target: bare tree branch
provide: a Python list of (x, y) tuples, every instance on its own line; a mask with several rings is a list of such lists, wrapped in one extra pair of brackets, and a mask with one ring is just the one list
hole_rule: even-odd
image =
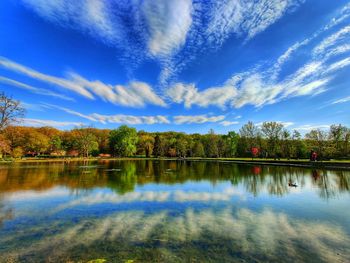
[(15, 100), (10, 97), (6, 96), (4, 92), (0, 92), (0, 130), (2, 130), (6, 127), (14, 123), (18, 122), (21, 118), (23, 118), (25, 114), (25, 110), (21, 105), (20, 101)]

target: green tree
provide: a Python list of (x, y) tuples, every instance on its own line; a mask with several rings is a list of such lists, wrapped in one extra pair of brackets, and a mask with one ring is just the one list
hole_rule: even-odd
[(263, 122), (261, 129), (262, 132), (264, 136), (268, 141), (268, 150), (269, 156), (276, 158), (278, 149), (277, 150), (278, 143), (282, 133), (283, 128), (283, 124), (275, 122)]
[(89, 157), (90, 153), (91, 153), (98, 150), (98, 144), (95, 136), (92, 132), (90, 128), (86, 128), (82, 127), (83, 128), (78, 128), (73, 130), (75, 145), (78, 150), (83, 157)]
[(281, 134), (281, 145), (280, 145), (282, 157), (290, 159), (289, 158), (291, 157), (292, 147), (291, 135), (289, 131), (287, 129), (283, 129), (283, 130)]
[(165, 147), (163, 137), (158, 134), (155, 137), (153, 153), (156, 157), (160, 157), (164, 156), (165, 151)]
[(330, 127), (329, 136), (331, 141), (332, 141), (334, 149), (333, 152), (333, 156), (338, 157), (339, 157), (342, 155), (346, 155), (344, 148), (346, 148), (346, 139), (347, 131), (348, 129), (340, 124), (338, 125), (331, 125)]
[(54, 136), (49, 140), (50, 150), (51, 153), (54, 152), (60, 151), (62, 148), (62, 141), (60, 136), (54, 135), (56, 136)]
[(251, 151), (252, 147), (257, 147), (258, 145), (258, 138), (260, 134), (260, 129), (256, 126), (255, 126), (253, 122), (249, 121), (249, 122), (242, 126), (240, 130), (239, 131), (241, 139), (240, 140), (238, 144), (239, 153), (242, 155), (251, 155)]
[(317, 152), (320, 159), (324, 158), (327, 140), (327, 132), (320, 129), (311, 130), (311, 131), (305, 135), (306, 139), (308, 139), (310, 146)]
[(233, 131), (229, 131), (226, 137), (226, 141), (229, 148), (229, 149), (228, 157), (235, 157), (237, 153), (237, 149), (239, 140), (240, 138), (239, 134)]
[(205, 146), (206, 156), (211, 158), (215, 158), (219, 156), (218, 141), (218, 135), (217, 135), (213, 132), (215, 131), (211, 129), (207, 135), (205, 135)]
[(133, 156), (136, 152), (137, 148), (136, 145), (138, 141), (138, 138), (137, 133), (135, 128), (131, 128), (125, 125), (123, 125), (116, 129), (111, 131), (110, 134), (109, 140), (110, 144), (110, 148), (112, 151), (113, 155), (118, 156)]
[(298, 159), (305, 158), (307, 155), (307, 150), (304, 142), (302, 139), (300, 132), (296, 130), (293, 131), (292, 140), (292, 152), (294, 157)]
[(175, 146), (177, 152), (177, 156), (182, 157), (186, 157), (188, 148), (188, 142), (185, 134), (178, 134), (176, 141)]
[(205, 153), (203, 144), (201, 143), (203, 142), (197, 141), (194, 145), (193, 152), (193, 156), (198, 157), (205, 157)]
[(143, 134), (139, 136), (139, 146), (143, 151), (145, 153), (146, 157), (151, 157), (152, 153), (153, 153), (154, 145), (155, 140), (153, 136), (149, 134)]

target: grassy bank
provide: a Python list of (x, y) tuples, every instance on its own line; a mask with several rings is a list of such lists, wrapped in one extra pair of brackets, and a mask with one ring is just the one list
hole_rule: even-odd
[(80, 157), (68, 158), (42, 158), (38, 157), (30, 158), (15, 159), (11, 160), (1, 160), (0, 164), (25, 163), (65, 163), (89, 161), (109, 161), (132, 160), (179, 160), (183, 161), (187, 160), (192, 161), (208, 161), (229, 162), (241, 164), (269, 165), (291, 166), (302, 167), (314, 168), (337, 169), (350, 169), (350, 160), (330, 160), (314, 162), (311, 162), (307, 159), (285, 159), (253, 158), (200, 158), (196, 157), (182, 158), (148, 158), (140, 156), (141, 157), (106, 158), (94, 157), (84, 158)]

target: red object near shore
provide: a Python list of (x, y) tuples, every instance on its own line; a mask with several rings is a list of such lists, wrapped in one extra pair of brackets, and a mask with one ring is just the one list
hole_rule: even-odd
[(252, 147), (251, 150), (252, 156), (255, 157), (257, 156), (259, 152), (259, 148), (255, 147)]

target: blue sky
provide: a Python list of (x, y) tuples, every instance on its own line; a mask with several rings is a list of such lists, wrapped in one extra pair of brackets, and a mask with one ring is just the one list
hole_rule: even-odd
[(333, 1), (323, 0), (219, 0), (215, 1), (185, 0), (118, 0), (114, 1), (100, 0), (1, 0), (0, 5), (0, 90), (22, 101), (27, 113), (23, 122), (27, 125), (41, 126), (48, 125), (64, 129), (69, 129), (81, 124), (104, 128), (114, 128), (124, 124), (149, 131), (165, 131), (170, 130), (205, 133), (211, 128), (220, 133), (238, 129), (249, 120), (257, 124), (266, 121), (282, 121), (287, 128), (306, 132), (313, 128), (325, 128), (334, 123), (350, 124), (350, 2), (342, 0)]

